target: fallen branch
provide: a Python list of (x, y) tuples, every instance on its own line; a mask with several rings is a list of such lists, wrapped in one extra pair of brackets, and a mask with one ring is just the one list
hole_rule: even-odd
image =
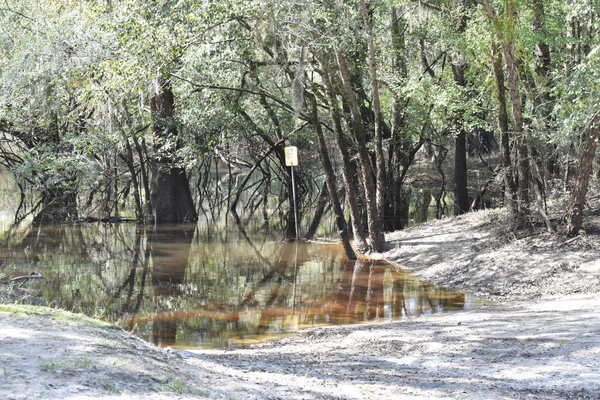
[(35, 272), (31, 273), (27, 275), (19, 276), (6, 280), (2, 281), (0, 281), (0, 283), (7, 284), (11, 283), (22, 282), (35, 279), (45, 279), (45, 277), (41, 275), (42, 274)]

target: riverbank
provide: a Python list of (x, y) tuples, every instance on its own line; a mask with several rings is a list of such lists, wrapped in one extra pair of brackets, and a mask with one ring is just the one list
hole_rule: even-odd
[(502, 213), (488, 211), (430, 223), (388, 235), (390, 250), (380, 256), (405, 267), (427, 281), (470, 291), (495, 303), (475, 310), (421, 317), (404, 321), (311, 329), (294, 336), (246, 349), (230, 351), (177, 351), (157, 348), (129, 335), (118, 328), (83, 317), (42, 308), (23, 306), (0, 306), (0, 398), (13, 400), (54, 399), (372, 399), (600, 399), (600, 298), (600, 243), (596, 234), (584, 235), (573, 240), (545, 233), (514, 238), (498, 228)]
[(600, 217), (592, 215), (586, 218), (586, 232), (572, 239), (543, 231), (513, 233), (506, 230), (508, 218), (503, 210), (488, 210), (442, 220), (436, 220), (411, 228), (389, 234), (386, 238), (390, 248), (386, 253), (374, 255), (409, 270), (424, 281), (470, 292), (477, 296), (501, 303), (537, 299), (547, 296), (600, 293)]

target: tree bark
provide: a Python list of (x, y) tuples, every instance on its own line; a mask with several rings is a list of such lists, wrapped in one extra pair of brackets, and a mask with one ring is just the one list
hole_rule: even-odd
[(574, 236), (578, 234), (581, 228), (583, 221), (583, 212), (585, 205), (586, 196), (593, 167), (593, 162), (596, 152), (597, 144), (600, 137), (600, 114), (597, 113), (592, 120), (586, 130), (584, 137), (585, 139), (579, 163), (577, 180), (572, 195), (571, 206), (568, 217), (568, 221), (567, 232), (569, 236)]
[[(385, 200), (384, 196), (385, 180), (386, 175), (385, 164), (385, 160), (383, 151), (382, 116), (377, 67), (376, 63), (375, 44), (372, 23), (372, 14), (374, 10), (371, 9), (367, 1), (362, 1), (362, 10), (363, 22), (367, 30), (368, 64), (368, 71), (371, 82), (372, 94), (372, 104), (374, 116), (375, 148), (375, 191), (376, 213), (374, 217), (375, 223), (381, 227), (383, 220)], [(377, 241), (383, 241), (383, 230), (381, 230), (381, 236)]]
[(322, 185), (318, 200), (316, 209), (313, 217), (306, 234), (304, 235), (305, 239), (313, 239), (316, 232), (321, 223), (322, 217), (326, 210), (329, 199), (328, 191), (327, 186), (327, 181)]
[(376, 197), (376, 186), (374, 170), (372, 166), (366, 144), (366, 136), (359, 105), (352, 87), (349, 70), (345, 56), (338, 50), (336, 50), (336, 56), (345, 97), (350, 107), (352, 128), (354, 136), (357, 142), (362, 178), (367, 209), (368, 231), (371, 250), (382, 251), (384, 242), (383, 230), (378, 217)]
[[(420, 144), (414, 144), (410, 134), (404, 130), (405, 109), (410, 99), (402, 97), (397, 93), (393, 93), (391, 140), (388, 147), (388, 162), (386, 184), (388, 189), (386, 193), (386, 206), (382, 217), (385, 230), (391, 231), (401, 229), (407, 226), (409, 209), (410, 189), (404, 188), (404, 175), (414, 160), (415, 146), (420, 148)], [(391, 9), (390, 33), (393, 52), (392, 60), (393, 70), (397, 77), (403, 81), (408, 78), (408, 71), (406, 55), (405, 36), (406, 22), (399, 7), (394, 5)]]
[[(464, 110), (460, 110), (457, 122), (458, 133), (455, 138), (454, 176), (455, 190), (455, 208), (457, 214), (462, 214), (469, 211), (469, 200), (467, 170), (467, 132), (464, 127)], [(456, 56), (452, 64), (453, 76), (455, 83), (463, 88), (467, 88), (467, 82), (465, 76), (465, 70), (467, 66), (464, 52), (461, 48)], [(467, 26), (468, 17), (467, 12), (468, 0), (462, 0), (460, 6), (462, 10), (457, 29), (459, 34), (464, 34)]]
[(336, 217), (336, 223), (339, 233), (347, 258), (352, 260), (356, 259), (356, 255), (350, 243), (347, 224), (344, 217), (340, 202), (338, 197), (335, 176), (318, 116), (318, 111), (315, 96), (309, 93), (309, 100), (311, 107), (311, 111), (313, 122), (317, 135), (319, 143), (319, 151), (326, 177), (327, 190), (329, 194), (330, 201)]
[(505, 186), (505, 204), (514, 221), (517, 215), (517, 210), (515, 202), (516, 198), (516, 189), (514, 179), (514, 174), (510, 152), (510, 143), (509, 118), (506, 103), (506, 95), (502, 57), (498, 44), (493, 44), (493, 66), (496, 88), (496, 97), (498, 104), (498, 122), (501, 133), (502, 156), (503, 178)]
[(152, 128), (156, 144), (154, 149), (157, 153), (151, 163), (151, 169), (152, 175), (150, 187), (150, 199), (155, 224), (172, 223), (187, 223), (196, 221), (197, 217), (185, 169), (178, 165), (177, 161), (172, 154), (161, 154), (162, 142), (176, 141), (174, 148), (177, 148), (177, 131), (174, 119), (174, 97), (170, 82), (159, 77), (154, 83), (154, 95), (151, 101), (151, 108), (153, 123)]
[(455, 189), (455, 206), (457, 215), (465, 213), (469, 210), (469, 201), (467, 184), (468, 184), (467, 178), (466, 137), (466, 132), (462, 129), (455, 139), (454, 177)]
[(368, 248), (365, 239), (368, 231), (362, 221), (363, 220), (358, 201), (359, 189), (355, 179), (356, 169), (353, 164), (349, 145), (343, 131), (342, 122), (335, 89), (332, 81), (333, 77), (330, 72), (329, 62), (324, 55), (319, 55), (318, 58), (323, 74), (323, 80), (325, 85), (330, 114), (330, 116), (333, 122), (337, 145), (342, 157), (342, 168), (344, 184), (346, 188), (346, 197), (350, 213), (355, 246), (360, 251), (364, 251)]
[(529, 156), (524, 129), (523, 117), (521, 111), (522, 103), (519, 86), (519, 79), (515, 56), (515, 29), (514, 25), (515, 21), (515, 17), (514, 0), (507, 0), (505, 12), (507, 16), (505, 26), (500, 26), (502, 25), (495, 11), (491, 5), (490, 0), (481, 0), (484, 9), (490, 21), (494, 27), (499, 40), (502, 46), (505, 64), (507, 68), (508, 74), (509, 90), (515, 135), (516, 149), (518, 158), (516, 161), (518, 174), (517, 197), (518, 201), (517, 206), (517, 212), (513, 221), (513, 229), (523, 228), (527, 223), (527, 219), (530, 215), (529, 204), (529, 181), (530, 171)]

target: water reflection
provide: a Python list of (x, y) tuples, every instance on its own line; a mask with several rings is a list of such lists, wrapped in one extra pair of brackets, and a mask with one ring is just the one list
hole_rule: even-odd
[[(170, 309), (170, 305), (174, 299), (180, 298), (183, 294), (181, 289), (184, 282), (195, 226), (180, 226), (178, 227), (166, 227), (152, 230), (149, 234), (149, 248), (153, 266), (152, 271), (152, 282), (154, 290), (154, 299), (155, 309), (158, 314)], [(157, 318), (152, 321), (152, 341), (158, 346), (171, 346), (177, 344), (177, 318)]]
[(263, 341), (311, 326), (400, 319), (430, 313), (469, 308), (475, 300), (461, 293), (450, 292), (416, 280), (409, 274), (385, 262), (363, 259), (348, 261), (340, 246), (328, 244), (282, 243), (267, 237), (227, 235), (216, 240), (189, 226), (176, 226), (147, 229), (132, 225), (86, 224), (79, 226), (38, 229), (27, 234), (18, 245), (1, 249), (6, 256), (4, 272), (13, 275), (39, 271), (48, 278), (38, 284), (45, 298), (53, 305), (109, 320), (160, 346), (225, 348)]

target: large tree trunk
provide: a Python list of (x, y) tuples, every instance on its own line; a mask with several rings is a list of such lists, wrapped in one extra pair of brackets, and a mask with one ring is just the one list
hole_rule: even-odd
[[(455, 189), (455, 207), (457, 215), (465, 213), (469, 210), (469, 202), (467, 172), (467, 133), (464, 127), (464, 110), (461, 110), (457, 122), (458, 133), (455, 139), (454, 175)], [(467, 88), (467, 82), (465, 76), (465, 71), (467, 66), (464, 51), (459, 50), (452, 65), (453, 75), (455, 83), (463, 88)], [(464, 34), (467, 26), (467, 7), (471, 5), (469, 0), (464, 0), (460, 2), (461, 4), (462, 12), (457, 30), (459, 34)]]
[(155, 223), (159, 224), (166, 223), (182, 223), (195, 222), (197, 217), (186, 173), (184, 169), (177, 162), (170, 149), (169, 154), (161, 154), (162, 144), (175, 141), (173, 148), (177, 148), (177, 131), (174, 119), (174, 97), (170, 82), (160, 78), (154, 82), (154, 95), (151, 101), (151, 108), (153, 123), (153, 133), (155, 137), (155, 148), (156, 154), (151, 164), (151, 170), (152, 174), (150, 192), (151, 205)]
[(575, 188), (572, 194), (571, 206), (568, 217), (568, 221), (567, 232), (571, 237), (578, 234), (583, 222), (583, 212), (585, 205), (586, 196), (593, 167), (593, 161), (596, 153), (597, 143), (600, 136), (600, 114), (597, 113), (586, 130), (584, 136), (584, 143), (579, 163), (577, 180)]
[(172, 167), (158, 162), (152, 169), (151, 192), (151, 200), (154, 217), (157, 224), (172, 223), (188, 223), (197, 221), (197, 215), (194, 206), (189, 186), (188, 178), (184, 169)]

